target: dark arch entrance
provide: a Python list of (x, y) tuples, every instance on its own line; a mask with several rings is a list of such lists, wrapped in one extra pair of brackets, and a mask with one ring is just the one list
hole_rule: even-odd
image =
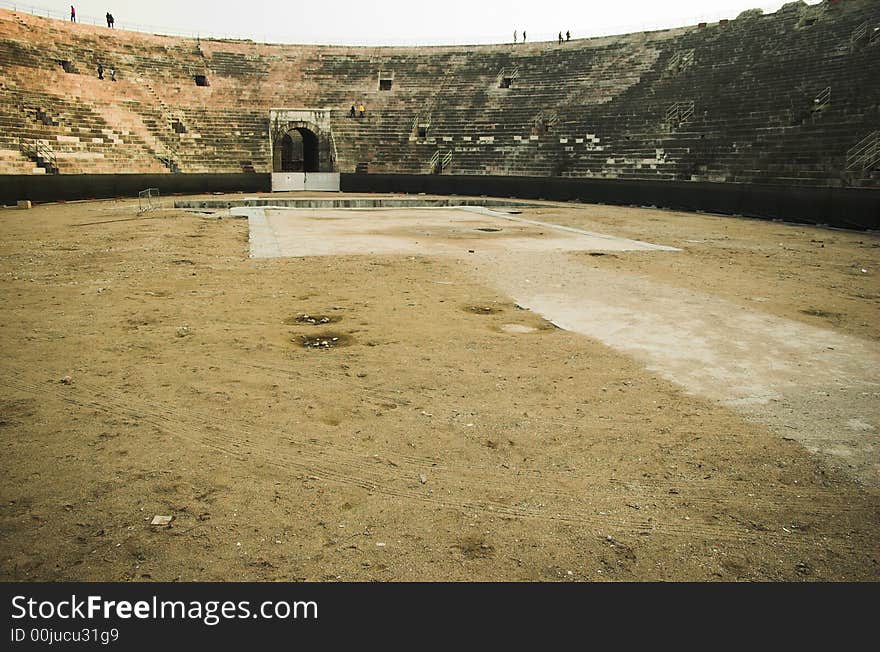
[(284, 135), (276, 144), (276, 149), (280, 151), (280, 161), (276, 159), (275, 172), (319, 172), (319, 148), (317, 134), (304, 127), (297, 127)]

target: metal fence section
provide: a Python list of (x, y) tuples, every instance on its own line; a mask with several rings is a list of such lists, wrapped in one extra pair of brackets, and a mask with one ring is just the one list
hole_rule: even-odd
[(138, 213), (141, 214), (161, 208), (161, 198), (158, 188), (148, 188), (138, 193), (139, 207)]

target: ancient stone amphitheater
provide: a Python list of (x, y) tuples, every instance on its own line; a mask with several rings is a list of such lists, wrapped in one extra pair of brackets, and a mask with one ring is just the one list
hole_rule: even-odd
[[(269, 172), (295, 170), (340, 172), (343, 190), (465, 193), (693, 208), (864, 227), (876, 226), (880, 103), (880, 8), (871, 0), (812, 4), (794, 2), (769, 15), (749, 10), (734, 20), (670, 30), (566, 42), (418, 48), (269, 45), (245, 41), (189, 39), (125, 32), (0, 11), (0, 66), (3, 72), (0, 111), (0, 167), (3, 200), (115, 196), (154, 184), (168, 191), (269, 190)], [(271, 109), (301, 108), (293, 121), (270, 120)], [(351, 118), (351, 106), (363, 102), (364, 116)], [(99, 63), (106, 71), (103, 81), (96, 73)], [(159, 182), (143, 175), (165, 175)]]
[[(0, 10), (0, 204), (0, 233), (0, 581), (803, 581), (878, 581), (880, 572), (880, 232), (880, 23), (880, 1), (791, 3), (769, 16), (753, 10), (724, 23), (567, 42), (412, 48), (320, 47), (172, 37), (109, 29)], [(137, 193), (157, 187), (162, 197), (147, 201)]]

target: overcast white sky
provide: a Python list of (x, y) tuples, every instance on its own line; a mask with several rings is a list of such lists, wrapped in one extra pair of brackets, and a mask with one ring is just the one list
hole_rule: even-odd
[[(91, 20), (101, 21), (108, 10), (115, 16), (117, 29), (129, 24), (145, 27), (165, 28), (183, 34), (245, 38), (270, 42), (368, 45), (459, 44), (504, 42), (512, 39), (513, 30), (528, 31), (528, 41), (554, 40), (558, 32), (570, 30), (573, 38), (665, 28), (735, 17), (744, 9), (761, 8), (767, 13), (775, 11), (787, 0), (506, 0), (437, 0), (430, 2), (395, 0), (314, 0), (293, 2), (281, 0), (200, 1), (176, 0), (73, 0), (82, 23)], [(36, 0), (20, 3), (4, 0), (0, 6), (36, 7), (60, 16), (69, 14), (69, 3)], [(816, 4), (822, 0), (808, 0), (808, 4)]]

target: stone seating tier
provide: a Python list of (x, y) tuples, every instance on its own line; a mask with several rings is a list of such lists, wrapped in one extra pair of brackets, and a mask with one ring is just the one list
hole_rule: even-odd
[[(45, 173), (19, 152), (19, 137), (48, 143), (55, 152), (61, 173), (271, 171), (268, 109), (281, 107), (328, 108), (338, 170), (351, 173), (364, 163), (371, 172), (425, 174), (437, 149), (453, 153), (445, 173), (770, 183), (790, 185), (878, 187), (875, 170), (846, 170), (846, 150), (880, 126), (880, 43), (851, 43), (851, 34), (861, 24), (880, 26), (880, 6), (873, 0), (852, 0), (846, 3), (790, 4), (771, 15), (749, 12), (724, 24), (574, 41), (469, 47), (377, 48), (266, 45), (249, 42), (174, 38), (79, 25), (0, 10), (0, 174)], [(680, 124), (666, 117), (671, 105), (693, 102), (693, 112)], [(98, 64), (117, 70), (117, 83), (95, 78)], [(361, 100), (368, 108), (364, 118), (350, 119), (347, 108)], [(830, 102), (817, 111), (814, 99), (830, 86)], [(379, 74), (390, 73), (392, 90), (379, 90)], [(413, 124), (429, 124), (424, 137), (413, 132)], [(195, 75), (205, 75), (208, 86), (196, 86)], [(510, 88), (499, 88), (502, 75), (511, 78)]]

